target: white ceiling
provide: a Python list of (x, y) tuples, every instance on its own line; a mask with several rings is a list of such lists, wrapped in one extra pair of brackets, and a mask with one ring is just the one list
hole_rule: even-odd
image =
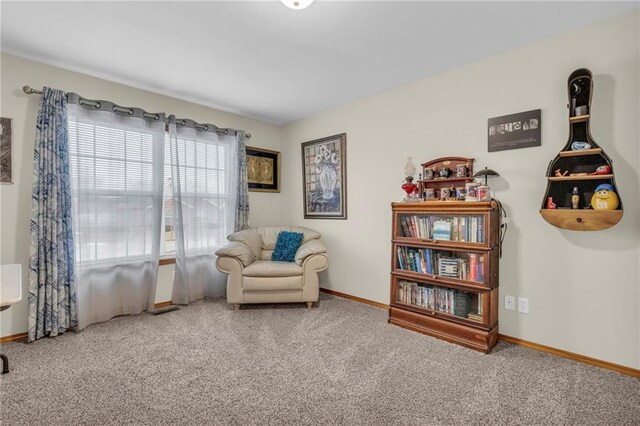
[(278, 124), (286, 123), (450, 69), (609, 17), (638, 8), (639, 2), (501, 2), (343, 1), (318, 0), (304, 11), (293, 11), (277, 1), (177, 2), (12, 2), (4, 0), (0, 2), (2, 51), (121, 83)]

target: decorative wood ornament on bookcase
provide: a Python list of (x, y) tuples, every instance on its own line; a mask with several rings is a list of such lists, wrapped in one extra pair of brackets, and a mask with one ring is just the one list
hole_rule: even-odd
[(590, 126), (591, 101), (593, 89), (593, 78), (590, 70), (583, 68), (571, 73), (568, 79), (569, 136), (567, 144), (555, 159), (551, 161), (547, 170), (547, 187), (542, 203), (540, 213), (547, 222), (559, 228), (580, 231), (591, 231), (607, 229), (618, 223), (623, 215), (623, 206), (615, 182), (612, 160), (596, 142), (591, 135)]

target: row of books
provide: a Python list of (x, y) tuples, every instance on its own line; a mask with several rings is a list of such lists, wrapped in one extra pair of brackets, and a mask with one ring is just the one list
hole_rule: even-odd
[(483, 295), (456, 290), (430, 286), (421, 285), (417, 283), (402, 280), (398, 281), (397, 292), (397, 301), (403, 303), (425, 308), (465, 318), (482, 321), (483, 315)]
[(402, 237), (413, 238), (443, 240), (461, 242), (484, 243), (484, 216), (461, 216), (461, 217), (413, 215), (401, 215), (399, 219), (402, 230)]
[(397, 250), (398, 262), (400, 269), (409, 271), (460, 279), (482, 283), (484, 280), (484, 256), (476, 253), (459, 253), (435, 250), (430, 249), (399, 246)]

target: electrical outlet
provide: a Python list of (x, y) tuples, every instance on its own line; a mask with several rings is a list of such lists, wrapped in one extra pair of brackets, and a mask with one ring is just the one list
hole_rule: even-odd
[(529, 313), (529, 302), (528, 298), (526, 298), (518, 297), (518, 303), (517, 308), (518, 312), (519, 312), (527, 314)]
[(510, 310), (515, 310), (515, 296), (505, 295), (504, 304), (505, 309)]

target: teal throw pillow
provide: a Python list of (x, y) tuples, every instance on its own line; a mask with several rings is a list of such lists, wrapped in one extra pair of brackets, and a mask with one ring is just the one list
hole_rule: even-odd
[(278, 235), (275, 248), (272, 254), (271, 260), (276, 261), (294, 262), (296, 253), (302, 243), (304, 235), (303, 233), (281, 231)]

